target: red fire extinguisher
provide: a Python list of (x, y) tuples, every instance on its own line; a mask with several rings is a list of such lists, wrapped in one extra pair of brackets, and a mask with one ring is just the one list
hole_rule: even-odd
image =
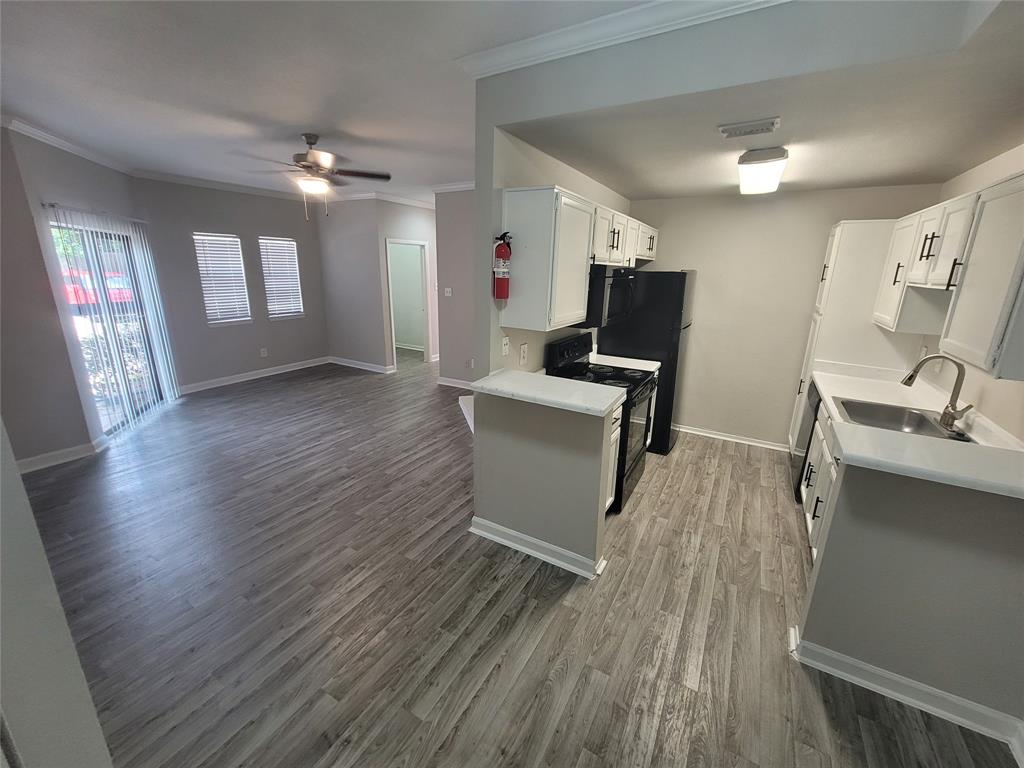
[(511, 236), (508, 232), (504, 232), (499, 236), (495, 238), (496, 243), (494, 248), (493, 271), (493, 294), (495, 299), (504, 300), (509, 299), (510, 285), (510, 270), (509, 266), (512, 253), (510, 245)]

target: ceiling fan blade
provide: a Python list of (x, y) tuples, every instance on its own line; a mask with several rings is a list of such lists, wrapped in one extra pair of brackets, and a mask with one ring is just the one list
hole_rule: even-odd
[(346, 169), (334, 169), (331, 173), (341, 176), (353, 177), (387, 181), (391, 181), (392, 175), (387, 172), (379, 172), (362, 170)]

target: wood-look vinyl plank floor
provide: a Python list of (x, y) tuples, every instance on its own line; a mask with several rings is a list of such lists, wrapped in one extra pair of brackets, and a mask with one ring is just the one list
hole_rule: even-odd
[(649, 455), (647, 471), (624, 512), (608, 520), (606, 572), (592, 583), (467, 533), (472, 510), (472, 440), (457, 403), (458, 390), (436, 385), (436, 367), (401, 352), (397, 375), (379, 375), (326, 365), (186, 396), (113, 444), (103, 455), (26, 475), (26, 485), (116, 768), (531, 766), (598, 768), (716, 766), (870, 768), (1011, 768), (1007, 746), (798, 664), (788, 656), (786, 629), (797, 620), (810, 566), (803, 527), (790, 495), (787, 456), (769, 450), (684, 434), (670, 456)]

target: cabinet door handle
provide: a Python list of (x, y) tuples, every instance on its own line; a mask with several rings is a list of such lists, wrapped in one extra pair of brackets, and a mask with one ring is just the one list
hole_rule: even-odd
[(816, 519), (820, 516), (817, 511), (819, 505), (822, 501), (821, 497), (816, 497), (815, 503), (812, 511), (811, 518), (812, 520)]
[(804, 378), (801, 378), (798, 385), (798, 390), (797, 395), (802, 394), (804, 382)]
[(614, 241), (613, 250), (619, 250), (620, 236), (621, 232), (617, 229), (614, 230)]
[(898, 262), (894, 275), (892, 284), (893, 286), (897, 285), (898, 281), (899, 272), (903, 266), (901, 262)]
[(927, 260), (926, 251), (926, 247), (929, 242), (929, 235), (925, 235), (922, 239), (921, 246), (919, 254), (919, 260)]
[(814, 471), (813, 463), (809, 462), (804, 476), (804, 485), (808, 485), (810, 481), (811, 476)]
[(954, 259), (953, 263), (952, 263), (949, 275), (945, 286), (945, 290), (951, 290), (951, 288), (958, 286), (953, 281), (954, 274), (957, 267), (963, 264), (961, 260)]
[(937, 255), (932, 252), (934, 244), (941, 236), (937, 233), (931, 233), (925, 257), (927, 260)]
[(820, 282), (824, 282), (826, 278), (826, 273), (828, 268), (828, 264), (827, 263), (823, 265), (819, 283)]

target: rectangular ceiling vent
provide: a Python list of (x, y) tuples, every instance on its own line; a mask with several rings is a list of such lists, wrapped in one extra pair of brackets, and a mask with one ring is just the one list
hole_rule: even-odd
[(726, 124), (718, 126), (719, 131), (723, 137), (728, 139), (773, 133), (781, 125), (781, 117), (774, 117), (736, 123)]

